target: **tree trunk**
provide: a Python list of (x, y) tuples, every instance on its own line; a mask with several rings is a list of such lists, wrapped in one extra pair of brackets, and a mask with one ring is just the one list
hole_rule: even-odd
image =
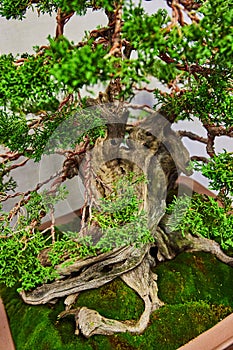
[[(102, 114), (106, 120), (107, 130), (105, 138), (100, 138), (95, 142), (95, 146), (89, 149), (85, 157), (79, 164), (79, 173), (86, 187), (87, 195), (87, 200), (86, 204), (89, 208), (89, 221), (84, 222), (80, 234), (84, 235), (92, 235), (94, 243), (97, 237), (101, 236), (101, 230), (90, 223), (90, 219), (93, 210), (99, 210), (100, 199), (108, 196), (113, 189), (113, 185), (116, 180), (133, 172), (135, 177), (145, 174), (147, 179), (147, 183), (140, 183), (135, 186), (139, 199), (143, 199), (140, 210), (144, 209), (148, 216), (148, 227), (155, 241), (138, 247), (134, 245), (119, 247), (113, 247), (112, 251), (83, 259), (78, 260), (66, 267), (60, 265), (55, 268), (60, 277), (55, 282), (43, 285), (29, 292), (21, 292), (21, 296), (26, 303), (35, 305), (47, 303), (62, 297), (67, 297), (85, 290), (99, 287), (120, 276), (124, 282), (134, 289), (143, 300), (145, 305), (145, 309), (138, 322), (109, 320), (95, 312), (84, 307), (74, 310), (67, 310), (61, 313), (59, 317), (64, 317), (68, 314), (74, 314), (76, 322), (76, 335), (80, 332), (88, 337), (94, 334), (112, 334), (116, 332), (142, 333), (148, 325), (151, 313), (164, 304), (158, 299), (156, 282), (157, 276), (150, 270), (157, 262), (172, 259), (178, 254), (184, 251), (204, 251), (213, 253), (222, 261), (233, 266), (233, 259), (225, 255), (221, 250), (218, 244), (205, 238), (188, 235), (184, 237), (178, 232), (170, 232), (167, 226), (167, 217), (165, 213), (168, 191), (174, 188), (174, 183), (181, 172), (189, 174), (186, 168), (189, 160), (189, 156), (179, 137), (171, 128), (169, 121), (158, 113), (151, 114), (139, 123), (126, 125), (127, 112), (117, 110), (121, 115), (118, 119), (118, 123), (113, 123), (114, 113), (109, 113), (103, 107)], [(156, 255), (152, 254), (152, 247), (155, 247)]]

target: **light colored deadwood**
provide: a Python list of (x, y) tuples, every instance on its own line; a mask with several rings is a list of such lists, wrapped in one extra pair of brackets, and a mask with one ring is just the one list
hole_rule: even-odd
[(220, 261), (233, 267), (233, 257), (231, 257), (225, 254), (221, 249), (220, 245), (216, 242), (212, 240), (202, 237), (192, 237), (192, 248), (186, 250), (192, 252), (201, 251), (209, 253), (210, 253), (216, 256)]
[(185, 251), (188, 252), (197, 252), (201, 251), (213, 254), (215, 256), (221, 261), (233, 267), (233, 258), (225, 254), (218, 243), (214, 241), (201, 236), (196, 236), (189, 234), (182, 235), (181, 232), (171, 232), (166, 225), (166, 219), (162, 219), (164, 220), (162, 227), (157, 227), (156, 233), (157, 237), (157, 241), (159, 252), (159, 260), (168, 260), (172, 259), (180, 253)]
[(96, 263), (92, 261), (90, 265), (88, 261), (86, 266), (80, 271), (76, 277), (70, 277), (66, 279), (58, 280), (52, 283), (43, 285), (30, 292), (21, 291), (21, 296), (26, 303), (34, 305), (43, 304), (50, 302), (55, 299), (59, 298), (90, 289), (97, 288), (111, 281), (117, 277), (139, 265), (149, 250), (149, 246), (145, 246), (140, 248), (136, 248), (133, 246), (119, 248), (116, 255), (116, 250), (112, 253), (112, 257), (109, 253), (106, 259)]
[(140, 334), (145, 330), (149, 322), (151, 313), (163, 305), (163, 304), (159, 299), (157, 295), (157, 275), (152, 272), (151, 269), (150, 259), (147, 254), (139, 266), (128, 272), (121, 275), (122, 280), (134, 290), (135, 290), (144, 301), (145, 309), (140, 318), (137, 322), (128, 320), (124, 322), (106, 318), (100, 315), (97, 311), (89, 309), (85, 307), (79, 308), (75, 310), (66, 311), (60, 314), (60, 318), (70, 314), (74, 314), (76, 323), (76, 334), (82, 333), (87, 338), (95, 334), (103, 334), (108, 335), (121, 332), (127, 332)]

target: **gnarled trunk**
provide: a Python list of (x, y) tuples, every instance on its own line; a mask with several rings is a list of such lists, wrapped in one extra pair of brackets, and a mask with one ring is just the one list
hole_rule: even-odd
[[(150, 314), (164, 303), (158, 299), (156, 282), (157, 276), (150, 270), (157, 262), (172, 259), (182, 251), (205, 251), (213, 253), (221, 260), (233, 266), (233, 259), (225, 255), (221, 250), (218, 244), (202, 237), (195, 237), (191, 235), (182, 236), (180, 232), (169, 232), (165, 213), (167, 197), (169, 190), (174, 188), (174, 184), (180, 172), (188, 173), (186, 169), (189, 159), (189, 155), (178, 136), (171, 129), (170, 123), (158, 113), (154, 113), (139, 123), (126, 125), (127, 113), (122, 111), (117, 123), (113, 123), (113, 114), (103, 108), (102, 114), (106, 120), (107, 130), (105, 138), (99, 138), (93, 147), (87, 151), (85, 158), (80, 159), (79, 166), (79, 174), (82, 178), (86, 188), (87, 194), (86, 206), (88, 206), (89, 218), (83, 219), (80, 235), (92, 235), (94, 243), (102, 234), (100, 228), (96, 227), (90, 219), (93, 210), (99, 210), (100, 198), (107, 197), (113, 189), (113, 185), (116, 180), (131, 173), (136, 177), (144, 174), (147, 179), (147, 183), (138, 183), (135, 187), (139, 198), (143, 199), (140, 210), (144, 210), (148, 216), (148, 227), (154, 239), (154, 243), (147, 243), (138, 247), (134, 245), (119, 247), (113, 247), (112, 251), (83, 259), (78, 260), (67, 266), (60, 265), (56, 267), (59, 277), (55, 282), (43, 285), (29, 292), (22, 292), (21, 296), (25, 302), (33, 305), (47, 303), (63, 297), (75, 296), (82, 291), (99, 287), (120, 276), (124, 282), (137, 292), (144, 302), (145, 309), (138, 322), (123, 322), (107, 319), (96, 312), (83, 307), (78, 309), (70, 309), (61, 313), (59, 317), (64, 317), (68, 314), (74, 314), (76, 322), (76, 333), (82, 332), (87, 338), (94, 334), (112, 334), (116, 332), (124, 332), (141, 333), (148, 325)], [(156, 247), (156, 256), (150, 252), (152, 247)]]

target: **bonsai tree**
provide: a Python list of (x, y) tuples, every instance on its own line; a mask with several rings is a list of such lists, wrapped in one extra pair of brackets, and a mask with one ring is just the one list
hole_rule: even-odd
[[(34, 305), (49, 303), (65, 297), (66, 310), (59, 317), (75, 314), (77, 334), (80, 330), (86, 337), (96, 334), (111, 334), (118, 332), (140, 333), (148, 326), (150, 314), (164, 303), (157, 296), (156, 276), (151, 267), (173, 258), (183, 251), (203, 251), (212, 253), (225, 263), (233, 265), (232, 250), (233, 246), (231, 205), (233, 192), (233, 158), (230, 152), (215, 153), (216, 137), (233, 137), (232, 114), (232, 28), (233, 10), (231, 0), (191, 1), (166, 1), (169, 13), (162, 8), (149, 15), (143, 8), (143, 1), (137, 5), (128, 1), (69, 1), (53, 0), (20, 1), (2, 0), (0, 6), (0, 14), (9, 20), (24, 18), (28, 9), (33, 7), (40, 13), (57, 13), (56, 36), (48, 38), (43, 47), (34, 47), (34, 54), (1, 55), (0, 102), (1, 173), (0, 192), (1, 200), (0, 281), (10, 287), (16, 286), (24, 302)], [(106, 319), (95, 311), (84, 307), (77, 309), (71, 307), (79, 292), (99, 287), (120, 276), (145, 302), (145, 310), (137, 322), (123, 322)], [(67, 196), (66, 183), (79, 175), (85, 190), (84, 206), (78, 212), (82, 224), (71, 230), (57, 228), (55, 204)], [(30, 159), (43, 164), (43, 159), (54, 154), (61, 157), (62, 166), (56, 173), (23, 192), (17, 186), (12, 173), (15, 168), (22, 169)], [(66, 24), (72, 16), (83, 16), (88, 8), (105, 13), (107, 24), (85, 33), (81, 42), (71, 42), (64, 34)], [(183, 193), (178, 176), (182, 173), (190, 176), (194, 168), (210, 180), (210, 188), (218, 192), (215, 198), (197, 194)], [(206, 131), (206, 138), (189, 131), (174, 132), (171, 125), (181, 120), (192, 120), (197, 117)], [(198, 155), (190, 157), (182, 142), (182, 138), (189, 138), (205, 145), (208, 156)], [(151, 97), (155, 106), (135, 103), (135, 96), (142, 92)], [(50, 217), (49, 224), (43, 226), (43, 219), (47, 213)], [(4, 210), (4, 203), (13, 203), (9, 211)], [(157, 82), (155, 88), (150, 88), (150, 81)]]

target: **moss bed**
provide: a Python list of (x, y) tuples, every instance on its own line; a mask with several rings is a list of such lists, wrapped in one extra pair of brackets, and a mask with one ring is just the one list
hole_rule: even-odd
[[(62, 299), (57, 305), (33, 306), (24, 304), (16, 292), (1, 286), (0, 293), (4, 301), (10, 322), (13, 337), (17, 350), (105, 350), (129, 350), (133, 349), (162, 350), (174, 350), (214, 325), (228, 315), (233, 312), (233, 269), (217, 260), (211, 255), (203, 253), (183, 253), (173, 260), (159, 265), (154, 269), (158, 275), (159, 297), (166, 303), (163, 307), (152, 314), (150, 325), (142, 335), (121, 334), (110, 336), (94, 336), (89, 339), (74, 335), (75, 326), (74, 317), (70, 316), (58, 321), (57, 316), (64, 308)], [(132, 319), (138, 319), (143, 310), (143, 302), (135, 293), (120, 280), (116, 280), (111, 283), (96, 290), (83, 292), (78, 299), (77, 305), (84, 305), (97, 310), (104, 316), (121, 320)]]

